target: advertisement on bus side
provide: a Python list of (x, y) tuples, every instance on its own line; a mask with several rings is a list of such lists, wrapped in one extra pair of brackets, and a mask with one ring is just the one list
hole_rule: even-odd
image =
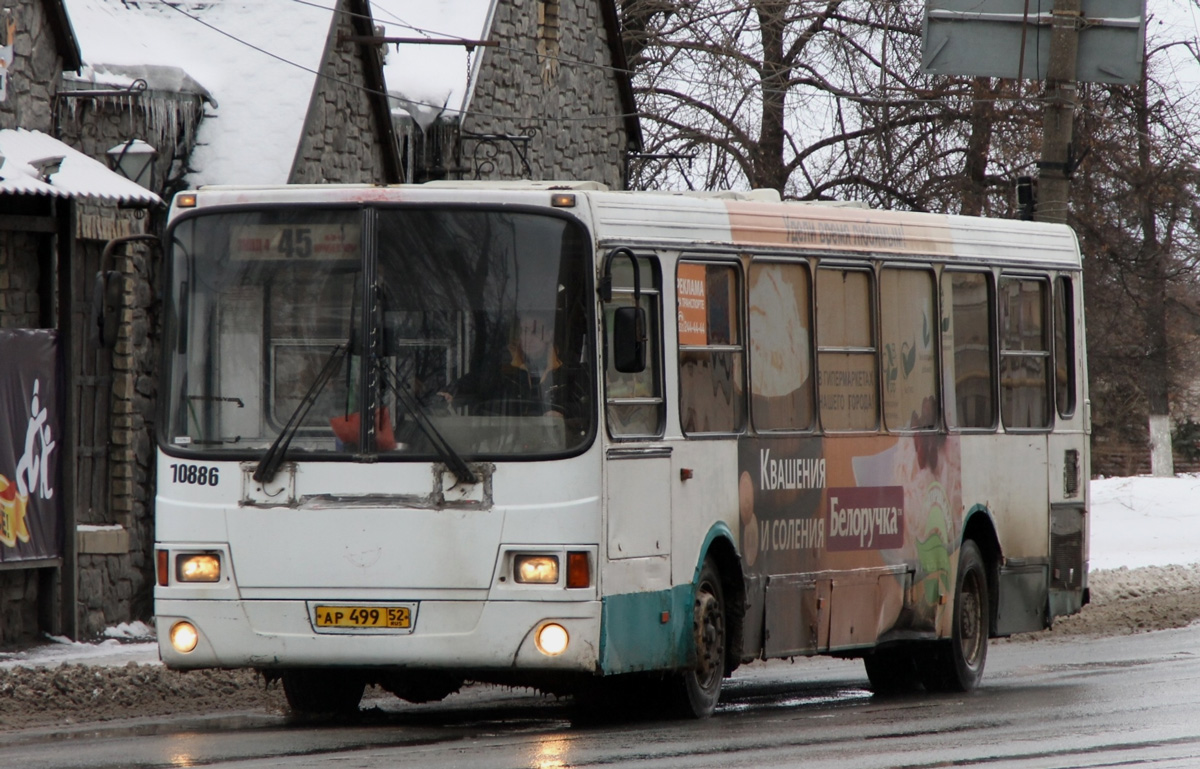
[(958, 437), (931, 434), (906, 436), (745, 437), (739, 443), (739, 500), (743, 564), (747, 572), (762, 575), (796, 574), (908, 565), (913, 573), (910, 601), (932, 614), (941, 596), (952, 594), (952, 563), (962, 523), (961, 485)]

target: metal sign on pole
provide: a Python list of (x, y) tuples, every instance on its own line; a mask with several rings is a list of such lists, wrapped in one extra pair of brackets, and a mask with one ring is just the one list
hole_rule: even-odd
[[(927, 0), (923, 32), (923, 71), (932, 74), (1038, 79), (1051, 78), (1050, 67), (1054, 54), (1055, 16), (1060, 13), (1057, 3), (1047, 0)], [(1145, 29), (1145, 0), (1084, 0), (1076, 5), (1077, 56), (1074, 64), (1077, 81), (1136, 84), (1141, 78)]]
[(1036, 219), (1065, 223), (1068, 210), (1069, 182), (1076, 161), (1072, 146), (1077, 81), (1131, 84), (1139, 82), (1143, 72), (1145, 24), (1145, 0), (986, 0), (927, 0), (923, 31), (923, 72), (933, 74), (1046, 80), (1042, 152), (1037, 192)]

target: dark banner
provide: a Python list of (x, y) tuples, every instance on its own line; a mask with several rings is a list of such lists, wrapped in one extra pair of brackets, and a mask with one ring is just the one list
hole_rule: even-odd
[(59, 557), (61, 553), (63, 510), (60, 478), (61, 434), (64, 421), (57, 331), (37, 329), (0, 329), (0, 561), (5, 564)]

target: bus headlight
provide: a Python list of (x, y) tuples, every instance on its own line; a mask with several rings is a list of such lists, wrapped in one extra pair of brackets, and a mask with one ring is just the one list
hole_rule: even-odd
[(179, 555), (177, 562), (177, 579), (181, 582), (190, 582), (211, 583), (218, 582), (220, 578), (220, 556), (216, 553), (203, 553), (199, 554)]
[(548, 656), (556, 656), (562, 654), (566, 649), (569, 643), (569, 634), (563, 626), (555, 623), (548, 623), (539, 628), (535, 636), (535, 644), (539, 651)]
[(516, 582), (526, 584), (556, 584), (558, 580), (558, 557), (553, 555), (517, 555), (514, 559), (514, 575)]
[(198, 632), (194, 626), (190, 622), (182, 621), (172, 626), (169, 635), (170, 642), (173, 648), (177, 651), (185, 654), (189, 653), (195, 649), (198, 643)]

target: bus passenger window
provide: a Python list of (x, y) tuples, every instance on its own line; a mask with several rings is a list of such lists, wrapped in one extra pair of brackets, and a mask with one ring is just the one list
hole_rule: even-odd
[(1073, 285), (1068, 277), (1060, 277), (1056, 280), (1055, 303), (1054, 349), (1055, 365), (1056, 400), (1059, 416), (1066, 417), (1073, 415), (1075, 408), (1075, 353), (1073, 311)]
[(624, 373), (616, 371), (611, 359), (614, 311), (620, 306), (632, 306), (634, 298), (632, 264), (625, 258), (613, 262), (613, 301), (604, 307), (606, 417), (609, 434), (614, 438), (659, 437), (665, 424), (665, 403), (662, 393), (661, 358), (661, 281), (657, 261), (638, 256), (641, 295), (640, 302), (646, 317), (646, 369), (637, 373)]
[(817, 274), (818, 393), (822, 426), (828, 431), (875, 430), (878, 425), (878, 414), (876, 368), (877, 363), (875, 342), (873, 334), (871, 274), (863, 270), (821, 268)]
[(761, 431), (810, 429), (813, 422), (813, 367), (811, 358), (810, 279), (805, 263), (767, 263), (756, 261), (751, 265), (749, 275), (749, 326), (751, 369), (751, 410), (756, 429)]
[(1051, 379), (1049, 337), (1046, 326), (1048, 284), (1042, 280), (1027, 278), (1000, 278), (998, 312), (999, 316), (1001, 411), (1005, 428), (1045, 428), (1051, 424)]
[(880, 277), (881, 340), (884, 410), (885, 424), (891, 430), (929, 430), (938, 428), (940, 407), (938, 392), (933, 275), (928, 270), (888, 268), (882, 271)]
[(948, 408), (946, 415), (948, 426), (967, 429), (993, 429), (996, 425), (994, 347), (991, 325), (994, 303), (990, 278), (987, 273), (945, 272), (942, 278), (943, 379)]
[(687, 434), (739, 433), (745, 422), (743, 344), (741, 324), (739, 276), (735, 266), (724, 264), (679, 263), (677, 276), (680, 412), (682, 430)]

